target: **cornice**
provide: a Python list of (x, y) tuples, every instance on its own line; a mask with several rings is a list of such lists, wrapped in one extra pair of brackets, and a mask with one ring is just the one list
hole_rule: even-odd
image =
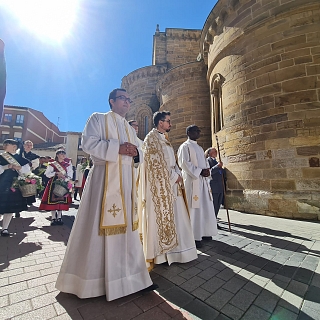
[(197, 30), (177, 29), (166, 29), (166, 35), (167, 39), (170, 38), (170, 40), (177, 40), (182, 41), (180, 40), (189, 41), (193, 41), (197, 42), (200, 40), (201, 36), (201, 30)]
[(241, 5), (243, 5), (250, 0), (219, 0), (210, 13), (205, 22), (204, 26), (202, 30), (200, 42), (200, 52), (201, 58), (207, 62), (207, 56), (210, 46), (213, 42), (215, 36), (220, 34), (224, 32), (225, 23), (232, 14), (233, 16), (236, 12), (235, 9)]
[(160, 65), (162, 66), (152, 65), (154, 66), (149, 66), (141, 68), (131, 72), (131, 73), (126, 76), (122, 78), (122, 86), (127, 87), (136, 81), (140, 79), (154, 77), (156, 77), (165, 73), (168, 67)]
[[(203, 27), (199, 43), (200, 43), (200, 52), (197, 60), (203, 59), (208, 64), (208, 54), (210, 46), (214, 43), (216, 35), (218, 36), (231, 28), (241, 29), (241, 32), (237, 32), (237, 34), (245, 32), (247, 34), (264, 24), (272, 20), (275, 16), (279, 17), (301, 11), (301, 7), (303, 7), (303, 11), (307, 11), (307, 6), (310, 6), (310, 11), (313, 6), (319, 6), (319, 0), (305, 0), (304, 4), (298, 4), (294, 1), (277, 6), (275, 2), (274, 8), (270, 8), (265, 14), (261, 14), (255, 17), (252, 16), (252, 11), (248, 12), (248, 11), (252, 5), (248, 6), (249, 0), (219, 0), (214, 7), (208, 16)], [(244, 19), (243, 25), (235, 27), (241, 23), (242, 15)], [(251, 15), (251, 21), (245, 18)]]

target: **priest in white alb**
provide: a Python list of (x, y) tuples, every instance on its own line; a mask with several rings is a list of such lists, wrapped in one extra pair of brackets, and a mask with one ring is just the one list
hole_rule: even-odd
[(144, 158), (139, 150), (135, 131), (128, 123), (124, 117), (129, 109), (131, 101), (127, 92), (123, 89), (114, 89), (109, 96), (110, 112), (104, 113), (94, 113), (89, 119), (85, 127), (82, 137), (82, 149), (90, 155), (93, 162), (93, 166), (88, 176), (77, 215), (71, 233), (65, 255), (56, 284), (57, 289), (63, 292), (75, 294), (80, 298), (87, 298), (105, 295), (108, 301), (128, 295), (141, 290), (146, 291), (154, 290), (157, 286), (153, 285), (146, 267), (141, 243), (138, 232), (138, 219), (136, 198), (134, 166)]
[(138, 209), (141, 222), (140, 227), (144, 251), (148, 268), (151, 270), (154, 264), (160, 264), (168, 261), (169, 265), (174, 262), (185, 263), (197, 259), (197, 251), (195, 246), (191, 224), (186, 202), (183, 193), (183, 186), (181, 173), (176, 163), (174, 151), (170, 143), (167, 139), (167, 132), (169, 132), (171, 127), (170, 112), (163, 111), (154, 113), (153, 119), (155, 127), (145, 138), (142, 149), (144, 156), (144, 161), (140, 168), (139, 191), (139, 198)]
[(205, 156), (203, 148), (197, 144), (197, 140), (200, 136), (201, 131), (195, 124), (187, 127), (186, 131), (188, 138), (178, 149), (178, 162), (182, 172), (189, 207), (195, 242), (198, 248), (202, 246), (201, 242), (203, 237), (207, 239), (217, 235), (217, 225), (212, 198), (211, 190), (209, 182), (210, 171), (210, 167)]

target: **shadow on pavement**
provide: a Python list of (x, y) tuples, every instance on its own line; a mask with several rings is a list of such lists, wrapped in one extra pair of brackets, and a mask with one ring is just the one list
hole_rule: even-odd
[(257, 226), (253, 225), (244, 225), (235, 223), (231, 223), (231, 226), (234, 226), (239, 228), (257, 232), (261, 232), (270, 235), (280, 237), (289, 237), (297, 239), (309, 241), (311, 239), (298, 236), (296, 236), (288, 232), (287, 232), (280, 230), (276, 230), (264, 227)]
[(32, 242), (22, 242), (27, 237), (26, 232), (31, 232), (39, 228), (30, 225), (35, 221), (34, 218), (22, 218), (16, 219), (12, 218), (9, 228), (10, 233), (9, 237), (0, 237), (0, 272), (9, 267), (11, 261), (13, 261), (33, 253), (42, 249), (42, 244), (39, 242), (34, 243)]
[(172, 318), (179, 319), (190, 319), (188, 312), (181, 310), (154, 292), (146, 293), (143, 294), (138, 292), (131, 295), (112, 301), (107, 302), (105, 296), (86, 299), (80, 299), (73, 294), (59, 293), (56, 297), (57, 301), (67, 312), (71, 319), (77, 320), (90, 319), (97, 319), (101, 320), (106, 319), (132, 319), (142, 315), (144, 319), (168, 319)]
[[(297, 239), (306, 241), (310, 241), (310, 239), (293, 236), (289, 233), (283, 232), (283, 236), (281, 231), (265, 228), (255, 227), (251, 229), (250, 226), (242, 226), (238, 224), (232, 224), (237, 226), (237, 228), (241, 228), (245, 229), (249, 231), (262, 232), (267, 234), (263, 235), (253, 234), (245, 231), (241, 231), (233, 228), (232, 231), (233, 234), (237, 234), (250, 239), (262, 242), (269, 243), (273, 248), (283, 249), (295, 252), (298, 252), (307, 255), (308, 253), (320, 257), (320, 251), (307, 248), (305, 245), (297, 243), (284, 239), (278, 239), (268, 235), (268, 234), (273, 235), (279, 237), (291, 237)], [(227, 231), (226, 227), (221, 227)], [(276, 233), (272, 233), (273, 230)]]
[[(162, 286), (160, 280), (160, 295), (179, 306), (188, 310), (188, 305), (181, 304), (195, 296), (201, 297), (200, 302), (215, 309), (223, 314), (232, 318), (232, 313), (238, 308), (238, 313), (243, 314), (238, 319), (244, 316), (250, 319), (289, 319), (298, 317), (299, 320), (312, 318), (301, 309), (303, 300), (310, 305), (311, 312), (316, 312), (317, 308), (311, 310), (320, 301), (320, 288), (310, 285), (315, 270), (319, 262), (317, 258), (299, 253), (289, 252), (286, 257), (283, 252), (279, 253), (279, 259), (275, 258), (278, 252), (271, 248), (268, 252), (265, 248), (265, 257), (258, 255), (260, 251), (256, 250), (256, 254), (248, 252), (242, 248), (255, 250), (254, 246), (249, 247), (252, 242), (243, 237), (224, 234), (230, 242), (234, 241), (235, 245), (231, 245), (219, 240), (211, 240), (200, 250), (204, 256), (199, 256), (198, 260), (185, 264), (175, 264), (169, 267), (164, 265), (158, 266), (153, 270), (162, 277), (179, 285), (161, 293)], [(201, 260), (206, 261), (207, 266), (206, 270), (201, 271)], [(193, 314), (199, 318), (204, 319), (195, 308)], [(246, 277), (238, 273), (240, 269)]]

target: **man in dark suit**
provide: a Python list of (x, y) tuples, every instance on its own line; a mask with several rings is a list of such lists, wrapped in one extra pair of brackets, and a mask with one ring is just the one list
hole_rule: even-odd
[[(224, 189), (224, 182), (223, 184), (224, 175), (223, 164), (220, 160), (219, 163), (216, 159), (217, 155), (217, 150), (214, 148), (208, 148), (205, 153), (208, 159), (208, 160), (210, 167), (211, 177), (210, 184), (212, 193), (213, 201), (215, 212), (216, 217), (217, 217), (220, 207), (223, 201), (224, 192), (223, 187)], [(221, 228), (218, 224), (218, 229), (222, 229)]]

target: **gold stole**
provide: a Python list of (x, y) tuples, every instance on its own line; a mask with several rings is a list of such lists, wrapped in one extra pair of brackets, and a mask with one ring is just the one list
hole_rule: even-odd
[(8, 153), (7, 152), (3, 152), (5, 153), (0, 154), (8, 163), (16, 166), (21, 166), (17, 160)]
[[(104, 235), (106, 236), (120, 234), (125, 234), (127, 230), (127, 214), (122, 182), (122, 155), (118, 155), (118, 162), (110, 162), (106, 161), (105, 170), (105, 180), (103, 197), (101, 211), (99, 235)], [(105, 115), (106, 134), (106, 140), (111, 139), (117, 139), (121, 145), (119, 130), (115, 114), (111, 111)], [(134, 178), (134, 169), (133, 160), (131, 157), (132, 191), (132, 231), (137, 230), (139, 222), (138, 219), (136, 192), (136, 186)], [(134, 136), (132, 132), (130, 138), (130, 127), (124, 118), (124, 124), (128, 140), (127, 142), (130, 142), (134, 140)]]
[[(192, 180), (192, 185), (191, 208), (200, 208), (200, 203), (199, 199), (200, 194), (199, 193), (200, 189), (199, 182), (200, 176), (198, 179), (194, 180)], [(192, 145), (193, 144), (189, 142), (185, 143), (187, 144), (188, 149), (191, 163), (197, 167), (198, 167), (198, 164), (196, 152), (193, 147)]]
[(165, 253), (176, 247), (178, 243), (174, 218), (174, 196), (170, 180), (170, 174), (165, 161), (163, 143), (172, 146), (168, 141), (160, 141), (159, 134), (155, 128), (146, 136), (143, 147), (146, 172), (147, 178), (150, 184), (150, 189), (154, 210), (156, 215), (158, 246), (156, 255)]

